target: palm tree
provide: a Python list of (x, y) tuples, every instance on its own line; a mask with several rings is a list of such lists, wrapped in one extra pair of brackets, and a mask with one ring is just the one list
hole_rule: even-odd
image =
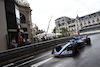
[(56, 26), (53, 30), (53, 33), (56, 33), (57, 29)]
[(56, 33), (57, 29), (56, 26), (53, 30), (53, 33), (55, 33), (55, 39), (56, 37)]
[(62, 32), (61, 32), (63, 36), (67, 36), (68, 31), (67, 28), (62, 28)]

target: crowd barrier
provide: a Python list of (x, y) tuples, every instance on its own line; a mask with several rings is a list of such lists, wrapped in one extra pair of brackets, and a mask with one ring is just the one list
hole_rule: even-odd
[(73, 38), (71, 37), (67, 37), (63, 38), (55, 39), (51, 40), (37, 43), (24, 46), (12, 49), (11, 49), (4, 51), (0, 52), (0, 67), (7, 64), (19, 61), (20, 60), (24, 59), (39, 53), (43, 52), (43, 51), (51, 49), (55, 47), (56, 45), (64, 43), (70, 40), (71, 39)]

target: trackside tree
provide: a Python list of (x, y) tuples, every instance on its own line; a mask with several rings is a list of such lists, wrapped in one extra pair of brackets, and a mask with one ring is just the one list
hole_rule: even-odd
[(68, 36), (68, 32), (67, 28), (62, 28), (62, 33), (61, 31), (62, 35), (63, 36)]

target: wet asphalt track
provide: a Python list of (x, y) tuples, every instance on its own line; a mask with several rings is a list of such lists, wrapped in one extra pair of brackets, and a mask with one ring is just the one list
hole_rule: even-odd
[(100, 34), (98, 34), (89, 36), (91, 39), (91, 45), (87, 45), (83, 48), (77, 53), (76, 52), (75, 56), (71, 57), (70, 56), (66, 56), (58, 58), (56, 58), (51, 54), (51, 50), (50, 50), (46, 52), (44, 52), (40, 54), (33, 56), (35, 57), (34, 60), (32, 59), (34, 61), (30, 61), (30, 62), (26, 64), (21, 66), (22, 67), (100, 67)]

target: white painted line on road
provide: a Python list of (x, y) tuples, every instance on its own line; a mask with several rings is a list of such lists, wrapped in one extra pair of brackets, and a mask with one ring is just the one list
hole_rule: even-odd
[(35, 64), (31, 65), (31, 67), (37, 67), (43, 64), (52, 59), (54, 58), (52, 56), (51, 58), (44, 60)]
[(11, 63), (2, 67), (8, 67), (15, 64), (13, 63)]
[(26, 64), (36, 60), (46, 56), (50, 54), (45, 54), (45, 55), (38, 57), (34, 59), (28, 61), (16, 66), (14, 67), (18, 67)]

